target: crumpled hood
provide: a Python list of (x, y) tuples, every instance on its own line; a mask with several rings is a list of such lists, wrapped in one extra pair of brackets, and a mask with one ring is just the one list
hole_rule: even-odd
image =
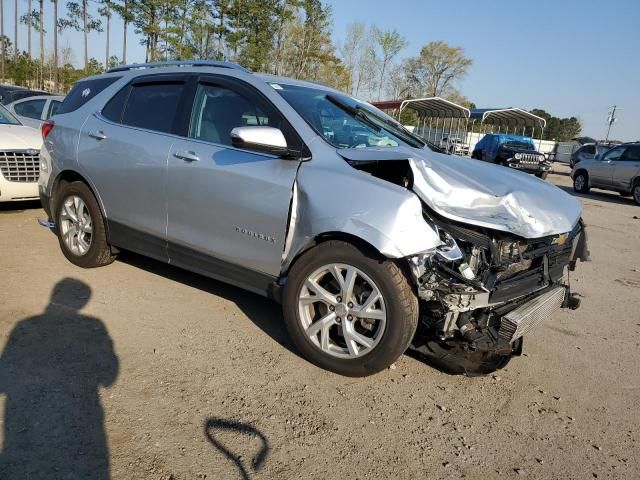
[(505, 167), (467, 158), (405, 147), (391, 148), (369, 148), (338, 152), (343, 156), (355, 161), (378, 160), (408, 160), (414, 175), (413, 190), (426, 204), (439, 214), (452, 220), (512, 233), (527, 238), (536, 238), (570, 232), (581, 217), (581, 204), (573, 197), (555, 186), (524, 172), (515, 171)]
[(30, 127), (19, 125), (0, 125), (0, 150), (12, 150), (33, 149), (40, 150), (42, 145), (42, 138), (39, 130)]

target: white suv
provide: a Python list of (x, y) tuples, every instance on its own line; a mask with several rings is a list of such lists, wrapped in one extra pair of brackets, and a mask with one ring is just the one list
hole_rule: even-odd
[(10, 113), (4, 106), (0, 105), (0, 202), (35, 199), (39, 198), (38, 187), (38, 182), (40, 171), (40, 151), (42, 140), (40, 132), (33, 128), (22, 125), (15, 116)]

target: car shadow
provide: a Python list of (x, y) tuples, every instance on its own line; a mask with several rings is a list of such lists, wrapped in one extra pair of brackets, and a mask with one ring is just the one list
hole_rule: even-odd
[(43, 313), (19, 321), (12, 330), (0, 356), (0, 393), (5, 395), (3, 430), (3, 447), (0, 453), (0, 479), (75, 479), (86, 478), (105, 480), (110, 478), (109, 452), (99, 388), (112, 386), (118, 376), (119, 362), (114, 350), (112, 340), (101, 320), (79, 313), (91, 298), (90, 286), (78, 280), (67, 278), (58, 282), (53, 289), (50, 301)]
[(40, 209), (42, 208), (41, 204), (39, 200), (26, 200), (22, 201), (0, 202), (0, 214), (7, 213), (20, 213), (29, 210)]
[(269, 299), (228, 284), (137, 254), (127, 251), (122, 251), (118, 256), (118, 260), (130, 265), (200, 290), (213, 295), (218, 296), (235, 303), (254, 324), (278, 343), (291, 352), (300, 355), (290, 342), (282, 316), (281, 307), (275, 302)]
[(555, 185), (559, 188), (576, 197), (593, 200), (597, 200), (622, 205), (634, 205), (634, 199), (622, 197), (618, 192), (612, 192), (596, 190), (590, 190), (590, 192), (585, 194), (574, 191), (573, 187), (567, 186)]

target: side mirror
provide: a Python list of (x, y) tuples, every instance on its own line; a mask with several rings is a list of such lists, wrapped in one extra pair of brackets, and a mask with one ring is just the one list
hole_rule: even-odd
[(236, 127), (231, 132), (232, 145), (237, 148), (252, 150), (268, 153), (283, 157), (291, 155), (291, 153), (281, 129), (265, 126), (248, 126), (244, 127)]

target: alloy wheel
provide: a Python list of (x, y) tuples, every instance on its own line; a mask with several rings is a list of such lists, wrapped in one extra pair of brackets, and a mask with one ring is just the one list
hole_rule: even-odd
[(299, 317), (305, 334), (313, 344), (327, 354), (341, 358), (355, 358), (363, 356), (375, 348), (382, 337), (386, 326), (387, 316), (383, 295), (375, 282), (361, 270), (353, 266), (340, 263), (333, 263), (318, 268), (305, 281), (300, 291), (298, 299)]
[(585, 184), (585, 179), (583, 175), (578, 175), (575, 179), (574, 183), (576, 190), (580, 191), (584, 188)]
[(83, 200), (77, 195), (71, 195), (64, 200), (59, 216), (59, 227), (62, 240), (69, 251), (76, 256), (81, 256), (85, 255), (91, 246), (92, 236), (92, 220), (87, 206)]

